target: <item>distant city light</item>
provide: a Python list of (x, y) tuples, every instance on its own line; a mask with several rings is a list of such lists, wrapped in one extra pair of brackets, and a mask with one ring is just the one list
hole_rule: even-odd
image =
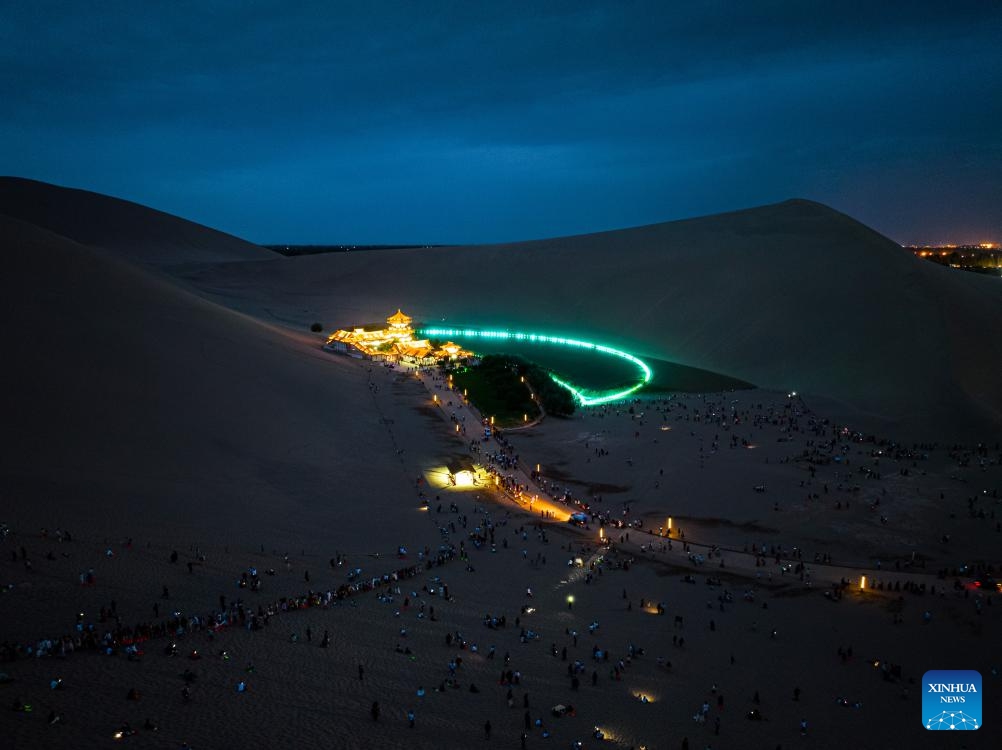
[(997, 270), (1002, 271), (1002, 246), (999, 242), (985, 241), (975, 244), (908, 245), (903, 247), (917, 257), (927, 259), (954, 268), (983, 273), (991, 273)]

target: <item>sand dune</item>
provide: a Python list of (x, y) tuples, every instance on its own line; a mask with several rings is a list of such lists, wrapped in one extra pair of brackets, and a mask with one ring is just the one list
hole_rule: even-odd
[[(215, 610), (220, 594), (255, 608), (345, 582), (345, 570), (327, 564), (337, 551), (375, 575), (397, 568), (395, 549), (465, 543), (470, 556), (342, 605), (275, 614), (261, 631), (234, 627), (156, 638), (139, 661), (91, 652), (3, 662), (2, 699), (33, 703), (34, 713), (2, 711), (3, 733), (17, 747), (106, 747), (123, 720), (141, 732), (126, 742), (144, 747), (428, 747), (505, 746), (566, 747), (602, 726), (618, 747), (771, 747), (809, 741), (813, 747), (937, 745), (920, 726), (915, 680), (926, 668), (964, 665), (988, 674), (1000, 609), (948, 589), (931, 571), (993, 548), (999, 534), (991, 498), (982, 499), (991, 517), (968, 514), (968, 487), (998, 485), (999, 459), (962, 466), (944, 449), (910, 475), (896, 471), (916, 464), (886, 456), (880, 476), (839, 476), (842, 464), (820, 464), (816, 479), (796, 460), (820, 434), (784, 398), (753, 391), (741, 395), (742, 424), (725, 430), (762, 444), (753, 450), (714, 446), (731, 395), (649, 404), (647, 418), (610, 407), (519, 437), (518, 450), (578, 482), (600, 487), (612, 509), (626, 496), (649, 522), (674, 513), (694, 541), (723, 542), (728, 566), (689, 567), (682, 544), (667, 552), (636, 532), (601, 564), (593, 555), (594, 532), (552, 523), (541, 534), (504, 498), (443, 490), (443, 513), (418, 511), (414, 478), (465, 449), (414, 377), (323, 353), (303, 322), (375, 322), (397, 304), (428, 320), (533, 324), (627, 341), (642, 351), (741, 375), (762, 384), (805, 386), (920, 426), (976, 423), (979, 405), (998, 407), (990, 388), (998, 342), (968, 321), (997, 321), (998, 291), (987, 281), (912, 262), (899, 248), (829, 209), (799, 202), (718, 217), (592, 236), (508, 246), (366, 253), (247, 263), (214, 263), (238, 246), (199, 226), (168, 222), (149, 235), (132, 206), (116, 204), (74, 242), (74, 218), (53, 216), (45, 226), (0, 214), (5, 412), (0, 484), (9, 536), (0, 539), (0, 641), (25, 644), (73, 630), (78, 614), (99, 629)], [(741, 549), (751, 541), (834, 553), (839, 564), (879, 554), (888, 565), (882, 578), (935, 584), (938, 595), (848, 591), (842, 604), (821, 596), (828, 583), (860, 571), (816, 566), (817, 590), (765, 559), (761, 570)], [(185, 262), (184, 283), (199, 285), (200, 297), (145, 261), (167, 262), (171, 246)], [(239, 574), (249, 566), (276, 569), (259, 593), (237, 587)], [(496, 523), (497, 543), (474, 549), (468, 530)], [(904, 664), (902, 680), (884, 679), (874, 663)], [(198, 648), (200, 660), (165, 655), (163, 645), (176, 637), (182, 655)], [(595, 574), (565, 565), (572, 554), (596, 561)], [(870, 464), (869, 446), (852, 444), (853, 466)], [(501, 666), (522, 672), (509, 700)], [(190, 702), (181, 696), (185, 668), (197, 673)], [(907, 560), (916, 551), (930, 559), (929, 569), (909, 570)], [(549, 707), (571, 702), (578, 715), (555, 719)], [(484, 613), (507, 616), (505, 628), (485, 628)], [(157, 245), (181, 225), (185, 243)], [(78, 573), (91, 568), (96, 585), (79, 586)], [(457, 687), (443, 687), (458, 656)], [(379, 723), (368, 718), (374, 700), (384, 707)], [(73, 531), (73, 542), (56, 541), (55, 528)], [(998, 714), (998, 691), (991, 692), (987, 715)], [(652, 615), (654, 601), (666, 603), (668, 617)], [(705, 700), (707, 724), (692, 721)], [(936, 655), (953, 643), (949, 665)], [(111, 228), (122, 205), (124, 230)], [(581, 661), (580, 686), (568, 668)], [(741, 718), (754, 707), (766, 721)], [(526, 729), (524, 711), (543, 725)], [(835, 656), (851, 643), (855, 659)], [(699, 408), (718, 418), (694, 420)]]
[(189, 222), (124, 201), (20, 179), (0, 179), (0, 212), (84, 244), (108, 248), (130, 259), (169, 267), (176, 278), (213, 300), (265, 320), (300, 329), (317, 320), (331, 326), (378, 321), (398, 305), (427, 322), (528, 326), (623, 344), (638, 353), (728, 375), (766, 388), (807, 393), (840, 420), (900, 437), (981, 437), (1002, 427), (1002, 395), (991, 385), (992, 373), (1002, 370), (1002, 284), (997, 279), (959, 273), (914, 258), (894, 243), (848, 217), (819, 204), (800, 200), (713, 216), (590, 235), (501, 245), (407, 249), (281, 258), (267, 250)]
[[(12, 219), (0, 218), (6, 261), (2, 282), (5, 310), (3, 387), (8, 396), (4, 429), (13, 439), (0, 456), (0, 472), (12, 503), (8, 523), (41, 504), (51, 510), (51, 522), (115, 538), (128, 534), (137, 514), (180, 543), (197, 530), (201, 538), (245, 538), (266, 528), (277, 546), (323, 537), (343, 541), (364, 532), (374, 548), (392, 551), (399, 540), (370, 529), (371, 517), (345, 512), (346, 507), (361, 503), (376, 516), (393, 508), (413, 508), (413, 470), (396, 460), (396, 469), (367, 474), (365, 451), (395, 453), (391, 431), (380, 420), (377, 403), (367, 386), (365, 369), (320, 352), (317, 338), (280, 331), (196, 297), (109, 254), (90, 249)], [(426, 418), (414, 411), (396, 416), (396, 432), (418, 431), (430, 455), (441, 454), (441, 443), (423, 432)]]
[(374, 321), (398, 306), (426, 322), (531, 326), (630, 346), (637, 353), (723, 373), (769, 389), (796, 390), (821, 399), (841, 419), (899, 436), (990, 435), (1002, 424), (1002, 395), (992, 387), (990, 373), (1002, 370), (1002, 281), (961, 273), (918, 260), (891, 241), (846, 216), (816, 203), (797, 200), (714, 216), (591, 235), (503, 245), (350, 253), (296, 258), (281, 264), (235, 264), (192, 269), (185, 278), (215, 299), (263, 318), (303, 327), (316, 319), (333, 326)]
[(45, 183), (14, 177), (0, 177), (0, 213), (26, 222), (86, 245), (98, 246), (120, 252), (133, 260), (157, 264), (174, 264), (192, 261), (220, 261), (281, 259), (277, 254), (235, 237), (135, 203), (83, 190), (59, 187)]

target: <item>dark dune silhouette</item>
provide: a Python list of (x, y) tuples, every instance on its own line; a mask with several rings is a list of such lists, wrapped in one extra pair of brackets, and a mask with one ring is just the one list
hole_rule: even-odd
[[(290, 540), (316, 527), (362, 530), (368, 519), (344, 514), (343, 507), (325, 501), (335, 493), (342, 498), (368, 497), (374, 509), (410, 490), (411, 477), (387, 471), (371, 477), (359, 471), (359, 444), (394, 454), (385, 427), (372, 417), (364, 370), (319, 350), (320, 337), (276, 328), (202, 299), (112, 253), (85, 247), (29, 224), (0, 216), (0, 234), (7, 262), (0, 286), (5, 306), (3, 388), (6, 395), (5, 432), (10, 438), (0, 456), (0, 476), (13, 502), (5, 520), (12, 522), (38, 502), (63, 524), (104, 529), (101, 533), (128, 534), (136, 512), (165, 530), (201, 528), (205, 533), (241, 535), (281, 517)], [(421, 438), (435, 451), (434, 436)], [(426, 429), (416, 415), (414, 429)], [(398, 429), (409, 429), (403, 416)]]
[(118, 251), (137, 261), (158, 264), (173, 264), (191, 261), (211, 261), (276, 259), (282, 257), (273, 252), (230, 235), (136, 203), (84, 190), (60, 187), (37, 181), (13, 177), (0, 177), (0, 213), (29, 223), (85, 245), (97, 246)]

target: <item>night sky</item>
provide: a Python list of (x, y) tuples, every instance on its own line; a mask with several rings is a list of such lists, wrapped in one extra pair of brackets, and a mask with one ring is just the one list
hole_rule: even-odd
[(0, 10), (0, 172), (94, 190), (142, 202), (262, 243), (494, 242), (613, 229), (805, 197), (833, 205), (901, 242), (1002, 241), (1002, 2), (567, 2), (211, 2), (59, 2), (8, 0)]

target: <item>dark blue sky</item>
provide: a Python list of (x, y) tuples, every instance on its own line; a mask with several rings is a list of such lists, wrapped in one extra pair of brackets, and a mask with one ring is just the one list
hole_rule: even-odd
[(130, 198), (260, 242), (488, 242), (578, 233), (662, 221), (800, 197), (817, 199), (856, 217), (900, 242), (1002, 240), (1002, 3), (996, 2), (566, 2), (351, 2), (58, 2), (14, 0), (0, 10), (0, 171)]

